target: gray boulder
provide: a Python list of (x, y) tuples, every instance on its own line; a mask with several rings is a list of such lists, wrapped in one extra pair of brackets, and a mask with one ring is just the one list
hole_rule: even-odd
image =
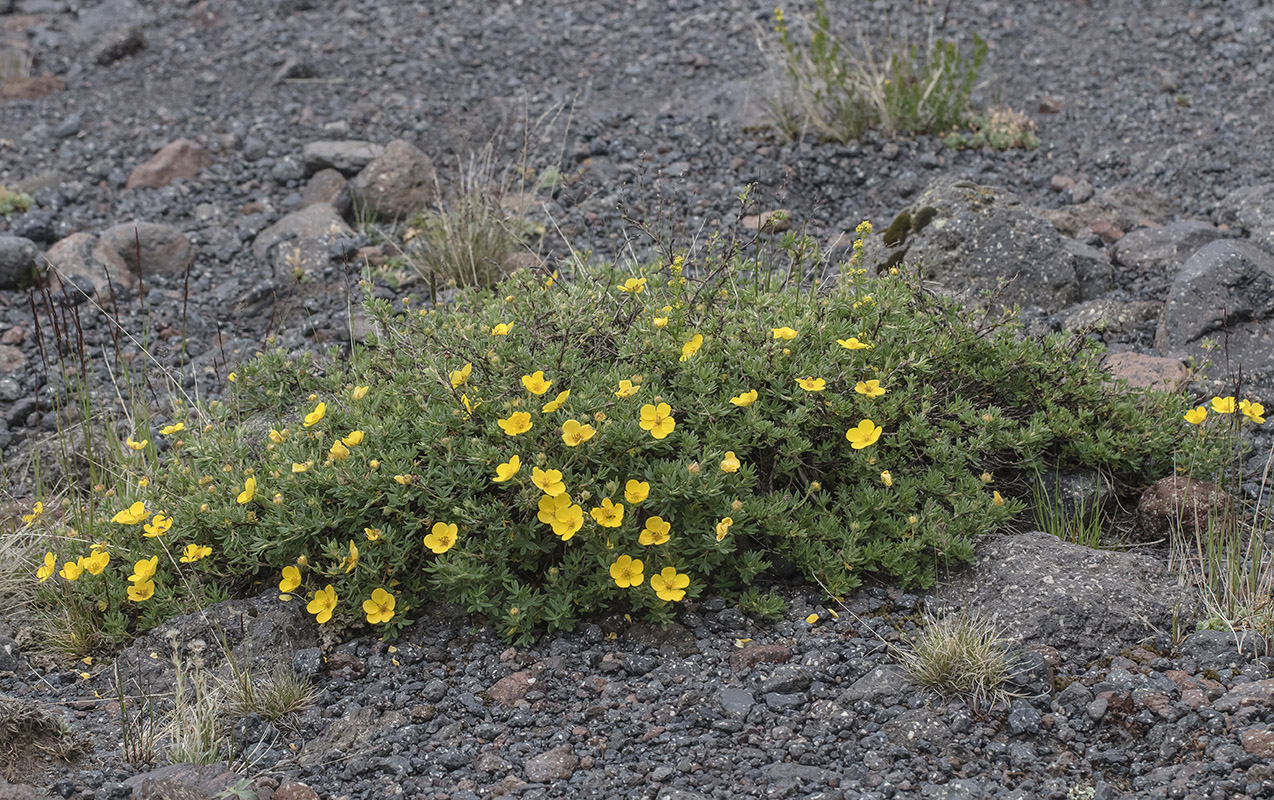
[(1217, 222), (1240, 230), (1256, 244), (1267, 252), (1274, 253), (1274, 182), (1240, 188), (1226, 197), (1218, 206), (1216, 216)]
[(1022, 644), (1044, 644), (1085, 661), (1101, 654), (1103, 649), (1116, 651), (1171, 628), (1175, 611), (1188, 618), (1192, 607), (1188, 596), (1162, 562), (1143, 554), (1089, 549), (1038, 531), (1014, 535), (989, 534), (977, 546), (975, 564), (950, 578), (935, 594), (938, 603), (965, 608), (971, 615), (988, 620)]
[(966, 300), (977, 302), (984, 292), (996, 292), (1002, 282), (1006, 285), (993, 297), (996, 307), (1017, 305), (1052, 312), (1109, 291), (1113, 285), (1113, 271), (1102, 253), (1061, 236), (1051, 225), (1013, 195), (1002, 190), (948, 177), (935, 182), (874, 241), (866, 256), (879, 270), (898, 263), (916, 266), (924, 277), (960, 294)]
[(383, 146), (371, 142), (355, 140), (323, 140), (308, 143), (304, 146), (302, 156), (306, 174), (313, 174), (326, 169), (334, 169), (348, 177), (356, 175), (384, 150)]
[(1139, 228), (1128, 233), (1110, 248), (1111, 259), (1115, 264), (1143, 272), (1166, 272), (1172, 275), (1197, 251), (1214, 240), (1222, 238), (1225, 234), (1209, 223), (1195, 220), (1180, 220), (1161, 226)]
[(116, 252), (135, 274), (149, 274), (182, 275), (194, 261), (194, 250), (188, 237), (180, 230), (170, 225), (147, 222), (129, 222), (110, 227), (100, 235), (101, 242)]
[(435, 170), (429, 157), (413, 145), (403, 140), (396, 140), (389, 143), (381, 153), (350, 182), (349, 187), (355, 204), (380, 219), (389, 221), (405, 219), (432, 205), (437, 195), (437, 182)]
[(105, 299), (121, 289), (131, 290), (136, 287), (136, 279), (123, 260), (115, 250), (105, 245), (95, 236), (83, 232), (73, 234), (54, 244), (43, 256), (48, 271), (47, 278), (50, 290), (56, 295), (65, 291), (75, 303), (82, 302), (90, 298)]
[(31, 280), (36, 273), (40, 248), (31, 240), (20, 236), (0, 235), (0, 289), (14, 289)]
[(252, 246), (253, 255), (259, 261), (272, 264), (275, 279), (285, 286), (306, 275), (318, 273), (330, 262), (329, 245), (335, 238), (352, 236), (353, 232), (330, 203), (316, 203), (298, 211), (288, 214), (256, 236)]
[[(1156, 336), (1156, 349), (1182, 358), (1194, 354), (1199, 362), (1211, 360), (1208, 377), (1222, 379), (1242, 368), (1245, 383), (1258, 392), (1274, 390), (1274, 256), (1250, 242), (1241, 240), (1218, 240), (1207, 245), (1188, 259), (1174, 280)], [(1203, 346), (1205, 340), (1215, 341), (1217, 348), (1208, 352)]]

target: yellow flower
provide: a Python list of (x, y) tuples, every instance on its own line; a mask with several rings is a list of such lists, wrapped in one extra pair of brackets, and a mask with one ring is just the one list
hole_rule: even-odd
[(998, 491), (994, 491), (992, 501), (995, 506), (1005, 506), (1005, 500)]
[(734, 520), (730, 517), (726, 516), (716, 524), (716, 541), (721, 542), (728, 534), (730, 527), (734, 524)]
[(515, 436), (530, 430), (532, 426), (530, 412), (513, 412), (507, 419), (498, 419), (497, 423), (502, 430), (508, 435)]
[(158, 559), (158, 554), (148, 559), (142, 559), (135, 562), (133, 574), (128, 577), (129, 581), (134, 583), (148, 581), (155, 575), (157, 569)]
[(453, 371), (449, 373), (449, 379), (452, 389), (458, 388), (464, 384), (470, 376), (472, 371), (472, 363), (467, 362), (460, 370)]
[(162, 427), (159, 431), (161, 435), (167, 436), (185, 430), (186, 428), (183, 422), (179, 422), (172, 425)]
[(537, 371), (529, 375), (522, 376), (521, 381), (524, 387), (531, 393), (538, 396), (545, 394), (551, 386), (554, 381), (545, 379), (543, 371)]
[(465, 418), (467, 419), (471, 418), (474, 411), (482, 404), (481, 400), (472, 403), (466, 395), (462, 395), (461, 398), (463, 404), (465, 408)]
[(126, 444), (128, 448), (134, 451), (140, 451), (145, 449), (149, 441), (148, 439), (144, 439), (140, 442), (135, 441), (129, 436), (126, 440)]
[(625, 485), (625, 499), (630, 503), (636, 504), (642, 502), (647, 499), (650, 490), (650, 486), (648, 482), (640, 481), (633, 479), (629, 479)]
[(56, 571), (57, 560), (55, 555), (51, 552), (47, 552), (43, 560), (43, 564), (37, 571), (37, 576), (40, 582), (47, 581)]
[(805, 618), (805, 623), (812, 625), (816, 624), (820, 618), (817, 613), (812, 613)]
[(282, 579), (278, 586), (280, 592), (285, 593), (292, 593), (301, 585), (301, 577), (299, 569), (295, 566), (288, 565), (282, 569)]
[(668, 325), (669, 319), (668, 317), (654, 317), (652, 320), (654, 327), (658, 329), (664, 329)]
[(504, 482), (510, 480), (520, 469), (521, 463), (519, 455), (515, 454), (508, 461), (497, 466), (495, 479), (494, 477), (492, 482)]
[(364, 438), (364, 432), (361, 430), (354, 430), (341, 439), (341, 443), (347, 447), (353, 447), (361, 444)]
[(887, 391), (881, 387), (878, 380), (859, 381), (855, 387), (855, 391), (860, 394), (864, 395), (870, 399), (884, 395)]
[(640, 409), (641, 420), (639, 424), (642, 429), (649, 431), (655, 439), (664, 439), (675, 429), (675, 420), (672, 416), (670, 406), (666, 403), (659, 403), (658, 406), (647, 404)]
[(559, 409), (566, 401), (569, 398), (571, 390), (567, 389), (559, 393), (554, 400), (548, 402), (543, 405), (541, 411), (545, 414), (552, 413)]
[(244, 489), (237, 497), (237, 504), (245, 504), (250, 502), (254, 499), (257, 487), (257, 482), (255, 476), (250, 476), (245, 480)]
[(319, 402), (313, 411), (309, 413), (304, 417), (303, 426), (307, 428), (311, 427), (316, 424), (324, 418), (326, 411), (326, 407), (325, 402)]
[(378, 528), (371, 528), (365, 527), (364, 532), (366, 537), (369, 542), (374, 542), (379, 541), (382, 537), (383, 531)]
[(639, 294), (646, 288), (647, 278), (628, 278), (625, 282), (617, 287), (620, 291)]
[(554, 534), (558, 536), (563, 541), (567, 541), (583, 527), (584, 517), (582, 506), (576, 504), (570, 504), (557, 511), (551, 525)]
[(127, 589), (127, 595), (129, 599), (134, 602), (142, 602), (152, 597), (154, 593), (155, 587), (153, 581), (149, 580), (143, 580), (135, 583)]
[(626, 398), (635, 395), (640, 390), (640, 386), (634, 385), (631, 380), (625, 379), (619, 381), (618, 390), (614, 392), (615, 397)]
[(589, 440), (595, 435), (596, 431), (591, 425), (586, 424), (582, 424), (576, 420), (570, 419), (563, 424), (562, 431), (562, 438), (566, 445), (573, 447)]
[(992, 474), (984, 471), (980, 477), (981, 481), (985, 484), (991, 483), (994, 479)]
[(424, 537), (424, 543), (434, 554), (444, 554), (456, 544), (458, 533), (457, 524), (438, 522), (432, 526), (431, 533)]
[(357, 566), (359, 561), (359, 551), (353, 540), (349, 540), (349, 552), (347, 556), (342, 559), (337, 568), (342, 570), (347, 574), (353, 572)]
[(683, 345), (681, 355), (679, 360), (682, 362), (686, 361), (701, 349), (703, 342), (703, 336), (700, 334), (695, 334), (690, 340)]
[(369, 385), (359, 385), (354, 387), (353, 392), (353, 400), (361, 400), (366, 396), (369, 390)]
[(874, 444), (879, 438), (882, 432), (882, 428), (876, 425), (869, 419), (860, 420), (859, 426), (848, 429), (846, 439), (850, 442), (853, 449), (859, 450)]
[(68, 561), (64, 563), (62, 570), (59, 573), (60, 576), (69, 581), (74, 581), (78, 579), (83, 572), (83, 567), (81, 563), (77, 562)]
[(373, 592), (371, 598), (363, 602), (363, 609), (370, 624), (378, 624), (387, 622), (393, 618), (396, 601), (394, 595), (382, 588), (376, 588)]
[(161, 536), (172, 528), (173, 521), (172, 517), (166, 516), (161, 512), (156, 512), (152, 520), (144, 525), (144, 532), (143, 536), (146, 538), (155, 538)]
[(757, 390), (751, 389), (741, 394), (731, 398), (730, 402), (734, 405), (740, 407), (746, 407), (751, 405), (757, 400), (758, 394)]
[(347, 460), (349, 456), (349, 449), (339, 440), (334, 442), (329, 451), (329, 453), (333, 460), (340, 461)]
[(869, 349), (874, 345), (860, 341), (857, 337), (852, 337), (848, 339), (838, 339), (837, 343), (846, 349), (852, 350)]
[(880, 477), (882, 482), (886, 487), (890, 487), (893, 485), (893, 481), (891, 473), (887, 470), (882, 471)]
[(609, 568), (609, 572), (618, 587), (625, 588), (640, 586), (644, 580), (643, 572), (644, 566), (642, 560), (634, 559), (627, 555), (620, 555)]
[(322, 624), (329, 622), (337, 604), (338, 597), (332, 585), (330, 584), (323, 589), (316, 592), (306, 608), (308, 612), (315, 615), (317, 623)]
[(127, 509), (117, 512), (112, 518), (112, 522), (128, 525), (135, 525), (145, 520), (150, 516), (150, 512), (146, 510), (143, 500), (134, 503)]
[(293, 473), (301, 473), (310, 469), (313, 463), (312, 461), (308, 461), (301, 463), (293, 462), (291, 468)]
[(659, 573), (652, 576), (650, 584), (660, 599), (666, 601), (680, 601), (686, 594), (685, 589), (689, 586), (690, 580), (688, 575), (677, 573), (674, 567), (666, 567)]
[(227, 379), (230, 383), (236, 383), (238, 378), (237, 373), (233, 371), (228, 374)]
[(1232, 395), (1224, 398), (1218, 397), (1211, 398), (1211, 406), (1214, 411), (1221, 414), (1225, 414), (1234, 413), (1236, 408), (1235, 399)]
[(825, 379), (819, 378), (806, 377), (796, 379), (796, 383), (803, 389), (807, 391), (814, 392), (823, 391), (825, 388)]
[(1263, 404), (1251, 402), (1247, 400), (1243, 400), (1239, 402), (1239, 409), (1243, 415), (1256, 424), (1261, 424), (1265, 421), (1264, 414), (1265, 410)]
[(543, 470), (538, 467), (533, 467), (532, 476), (532, 483), (549, 497), (557, 497), (565, 492), (562, 472), (558, 470)]
[(510, 322), (511, 323), (500, 323), (494, 326), (490, 331), (491, 335), (498, 336), (505, 336), (509, 334), (513, 327), (514, 323)]
[(728, 473), (733, 473), (738, 471), (741, 465), (739, 460), (733, 451), (727, 451), (724, 458), (720, 464), (721, 471)]
[(44, 508), (42, 501), (36, 501), (31, 512), (27, 514), (22, 515), (23, 524), (31, 524), (34, 520), (39, 518), (43, 514)]
[(590, 509), (590, 515), (600, 526), (611, 528), (619, 527), (622, 523), (625, 508), (623, 504), (615, 504), (608, 497), (602, 500), (600, 507)]
[(401, 485), (408, 485), (414, 480), (414, 476), (407, 474), (394, 475), (394, 480)]
[(658, 516), (652, 516), (646, 520), (645, 526), (639, 535), (639, 544), (645, 546), (660, 545), (669, 541), (671, 524)]
[(101, 574), (110, 561), (110, 554), (104, 549), (94, 549), (90, 555), (80, 560), (84, 567), (90, 574), (95, 575)]
[(778, 328), (773, 328), (771, 329), (774, 340), (784, 340), (789, 341), (794, 339), (798, 334), (794, 329), (785, 326)]
[(285, 439), (285, 435), (276, 429), (271, 429), (268, 434), (270, 441), (276, 444), (282, 443)]
[(1203, 422), (1207, 416), (1207, 410), (1206, 406), (1201, 405), (1185, 413), (1184, 418), (1189, 424), (1197, 425)]
[(183, 550), (180, 562), (185, 563), (195, 563), (208, 556), (213, 552), (211, 546), (204, 546), (192, 543), (185, 546)]

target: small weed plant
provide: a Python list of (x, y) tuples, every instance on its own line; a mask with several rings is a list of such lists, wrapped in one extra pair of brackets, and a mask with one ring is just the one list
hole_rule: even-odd
[(771, 607), (772, 565), (780, 560), (839, 597), (873, 574), (924, 589), (947, 563), (971, 560), (975, 539), (1021, 512), (1033, 474), (1059, 467), (1100, 467), (1120, 485), (1138, 486), (1172, 472), (1174, 452), (1186, 450), (1201, 469), (1214, 468), (1226, 458), (1217, 440), (1183, 431), (1184, 397), (1166, 393), (1129, 394), (1094, 380), (1102, 353), (1078, 336), (1024, 337), (1010, 318), (971, 315), (903, 271), (871, 277), (852, 259), (833, 281), (811, 240), (788, 233), (770, 249), (720, 237), (634, 265), (565, 263), (569, 281), (523, 269), (492, 289), (463, 289), (444, 307), (368, 300), (379, 334), (366, 346), (325, 358), (266, 352), (231, 375), (227, 394), (180, 420), (130, 437), (124, 471), (111, 492), (89, 492), (89, 508), (34, 509), (26, 522), (58, 543), (37, 567), (39, 600), (55, 606), (72, 597), (114, 638), (131, 634), (214, 596), (277, 586), (281, 601), (303, 603), (319, 625), (371, 624), (389, 637), (436, 605), (458, 604), (514, 642), (573, 627), (587, 614), (624, 612), (656, 621), (672, 619), (680, 602), (710, 592), (738, 598), (760, 611)]
[(1084, 494), (1070, 509), (1058, 491), (1050, 492), (1043, 480), (1038, 480), (1032, 489), (1032, 508), (1035, 524), (1039, 529), (1065, 541), (1094, 549), (1100, 547), (1103, 528), (1103, 518), (1099, 502)]
[(925, 613), (920, 631), (904, 640), (904, 646), (898, 649), (900, 662), (909, 677), (918, 685), (932, 689), (946, 696), (957, 696), (965, 698), (974, 712), (989, 708), (1009, 697), (1003, 686), (1011, 674), (1007, 642), (990, 622), (971, 617), (965, 613), (938, 615)]
[(31, 209), (33, 202), (32, 197), (26, 193), (10, 189), (0, 183), (0, 216), (9, 217), (16, 213), (25, 213)]
[(832, 20), (825, 0), (817, 0), (804, 37), (793, 31), (782, 9), (775, 10), (773, 43), (767, 47), (781, 64), (776, 71), (781, 89), (768, 105), (780, 131), (791, 139), (810, 132), (821, 139), (844, 142), (861, 137), (867, 130), (878, 129), (888, 136), (949, 131), (962, 125), (972, 92), (987, 53), (986, 43), (974, 35), (971, 48), (963, 51), (952, 42), (934, 36), (933, 14), (927, 39), (923, 46), (896, 43), (886, 34), (881, 45), (873, 41), (870, 34), (860, 29), (853, 44), (843, 41), (832, 33)]
[(1001, 106), (982, 114), (973, 114), (966, 120), (965, 129), (950, 132), (942, 139), (945, 145), (953, 149), (975, 149), (987, 146), (997, 150), (1006, 150), (1016, 148), (1030, 150), (1040, 146), (1034, 121), (1020, 112)]

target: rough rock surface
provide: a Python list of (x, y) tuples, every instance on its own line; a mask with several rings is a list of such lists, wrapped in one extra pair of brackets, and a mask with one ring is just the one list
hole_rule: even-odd
[(351, 180), (349, 185), (353, 201), (382, 219), (391, 221), (404, 220), (422, 210), (430, 208), (437, 193), (437, 179), (432, 162), (426, 154), (410, 143), (403, 140), (394, 140)]

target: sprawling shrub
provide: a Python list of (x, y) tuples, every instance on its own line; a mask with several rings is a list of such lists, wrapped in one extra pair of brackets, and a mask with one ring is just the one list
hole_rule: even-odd
[(1218, 463), (1207, 438), (1187, 435), (1184, 397), (1163, 393), (1130, 394), (1101, 380), (1096, 347), (1075, 336), (1025, 337), (1010, 319), (970, 315), (905, 272), (871, 277), (851, 263), (821, 284), (809, 274), (810, 241), (789, 235), (761, 265), (735, 248), (713, 245), (630, 268), (574, 265), (569, 281), (522, 270), (491, 291), (465, 290), (444, 308), (368, 302), (379, 331), (374, 342), (344, 358), (299, 358), (268, 352), (237, 371), (228, 399), (159, 432), (137, 453), (136, 476), (71, 538), (60, 560), (88, 559), (93, 541), (113, 557), (99, 574), (77, 573), (73, 589), (98, 599), (113, 631), (152, 623), (202, 585), (242, 590), (263, 579), (307, 606), (319, 622), (369, 620), (391, 634), (432, 604), (458, 603), (514, 641), (573, 625), (593, 611), (669, 619), (680, 600), (715, 592), (737, 597), (782, 576), (799, 575), (840, 596), (872, 574), (927, 588), (945, 563), (969, 560), (976, 538), (1019, 513), (1037, 472), (1061, 465), (1099, 467), (1125, 487), (1170, 473), (1175, 449), (1205, 471)]

